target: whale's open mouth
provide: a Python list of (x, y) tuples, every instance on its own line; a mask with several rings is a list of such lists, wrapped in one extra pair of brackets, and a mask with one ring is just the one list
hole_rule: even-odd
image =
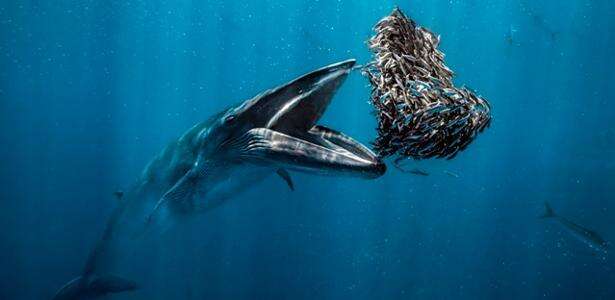
[(248, 118), (254, 126), (244, 136), (243, 156), (251, 159), (255, 162), (275, 163), (289, 169), (322, 174), (346, 174), (372, 178), (382, 175), (386, 170), (385, 166), (377, 156), (365, 146), (345, 134), (315, 124), (323, 115), (333, 96), (354, 66), (356, 60), (347, 60), (327, 66), (304, 75), (288, 83), (259, 95), (238, 109), (243, 118)]

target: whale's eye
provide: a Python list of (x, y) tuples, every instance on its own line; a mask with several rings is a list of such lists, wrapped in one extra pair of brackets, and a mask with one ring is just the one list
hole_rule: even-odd
[(236, 118), (236, 116), (234, 115), (229, 115), (225, 117), (224, 122), (225, 124), (229, 124), (233, 123)]

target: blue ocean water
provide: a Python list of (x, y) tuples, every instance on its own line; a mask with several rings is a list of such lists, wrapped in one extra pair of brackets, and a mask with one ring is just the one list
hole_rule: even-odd
[[(614, 174), (615, 108), (613, 104), (615, 4), (607, 0), (547, 1), (287, 1), (85, 1), (5, 1), (0, 4), (0, 182), (0, 299), (50, 299), (58, 288), (81, 272), (88, 255), (100, 237), (110, 213), (118, 204), (112, 193), (133, 183), (151, 158), (181, 133), (214, 113), (318, 67), (353, 57), (361, 64), (371, 59), (365, 43), (374, 24), (397, 5), (422, 25), (440, 34), (447, 64), (457, 73), (456, 83), (470, 86), (492, 102), (494, 122), (468, 149), (450, 161), (431, 160), (407, 163), (428, 172), (430, 176), (414, 176), (391, 167), (383, 177), (373, 180), (293, 174), (296, 192), (274, 176), (199, 218), (198, 226), (180, 229), (177, 237), (151, 254), (147, 281), (138, 292), (107, 297), (113, 299), (615, 299), (615, 258), (597, 254), (554, 223), (538, 219), (546, 200), (562, 215), (599, 233), (606, 241), (615, 241)], [(375, 137), (367, 80), (355, 71), (340, 90), (321, 122), (369, 144)]]

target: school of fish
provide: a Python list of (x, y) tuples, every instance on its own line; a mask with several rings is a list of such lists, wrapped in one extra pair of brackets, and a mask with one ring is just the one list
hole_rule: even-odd
[(466, 87), (458, 88), (453, 85), (452, 80), (454, 73), (444, 63), (444, 54), (437, 49), (441, 39), (430, 31), (418, 25), (406, 16), (396, 7), (392, 13), (378, 22), (374, 28), (376, 34), (368, 40), (369, 49), (374, 53), (374, 59), (363, 68), (363, 73), (368, 79), (372, 87), (371, 99), (378, 122), (377, 129), (378, 135), (373, 144), (376, 152), (382, 157), (394, 156), (418, 159), (437, 157), (451, 159), (468, 146), (476, 137), (481, 132), (490, 125), (491, 119), (489, 102)]

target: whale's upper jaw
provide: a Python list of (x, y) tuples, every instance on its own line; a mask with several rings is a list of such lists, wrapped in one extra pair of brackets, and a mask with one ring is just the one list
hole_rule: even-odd
[(276, 97), (286, 99), (286, 101), (280, 101), (280, 105), (275, 108), (265, 127), (271, 129), (288, 134), (308, 132), (323, 115), (330, 103), (334, 95), (345, 80), (355, 64), (355, 60), (348, 60), (327, 66), (312, 72), (276, 89), (273, 93), (279, 95)]
[(316, 124), (327, 108), (335, 94), (355, 65), (355, 60), (351, 59), (327, 66), (311, 72), (249, 100), (236, 110), (238, 118), (253, 124), (247, 134), (245, 155), (270, 163), (281, 164), (290, 169), (327, 174), (343, 173), (372, 178), (382, 175), (386, 169), (378, 157), (368, 148), (344, 134)]
[(322, 116), (338, 88), (340, 87), (352, 69), (355, 63), (353, 58), (312, 71), (278, 87), (268, 90), (245, 102), (232, 112), (245, 123), (250, 123), (253, 128), (267, 128), (286, 133), (297, 131), (308, 132)]

